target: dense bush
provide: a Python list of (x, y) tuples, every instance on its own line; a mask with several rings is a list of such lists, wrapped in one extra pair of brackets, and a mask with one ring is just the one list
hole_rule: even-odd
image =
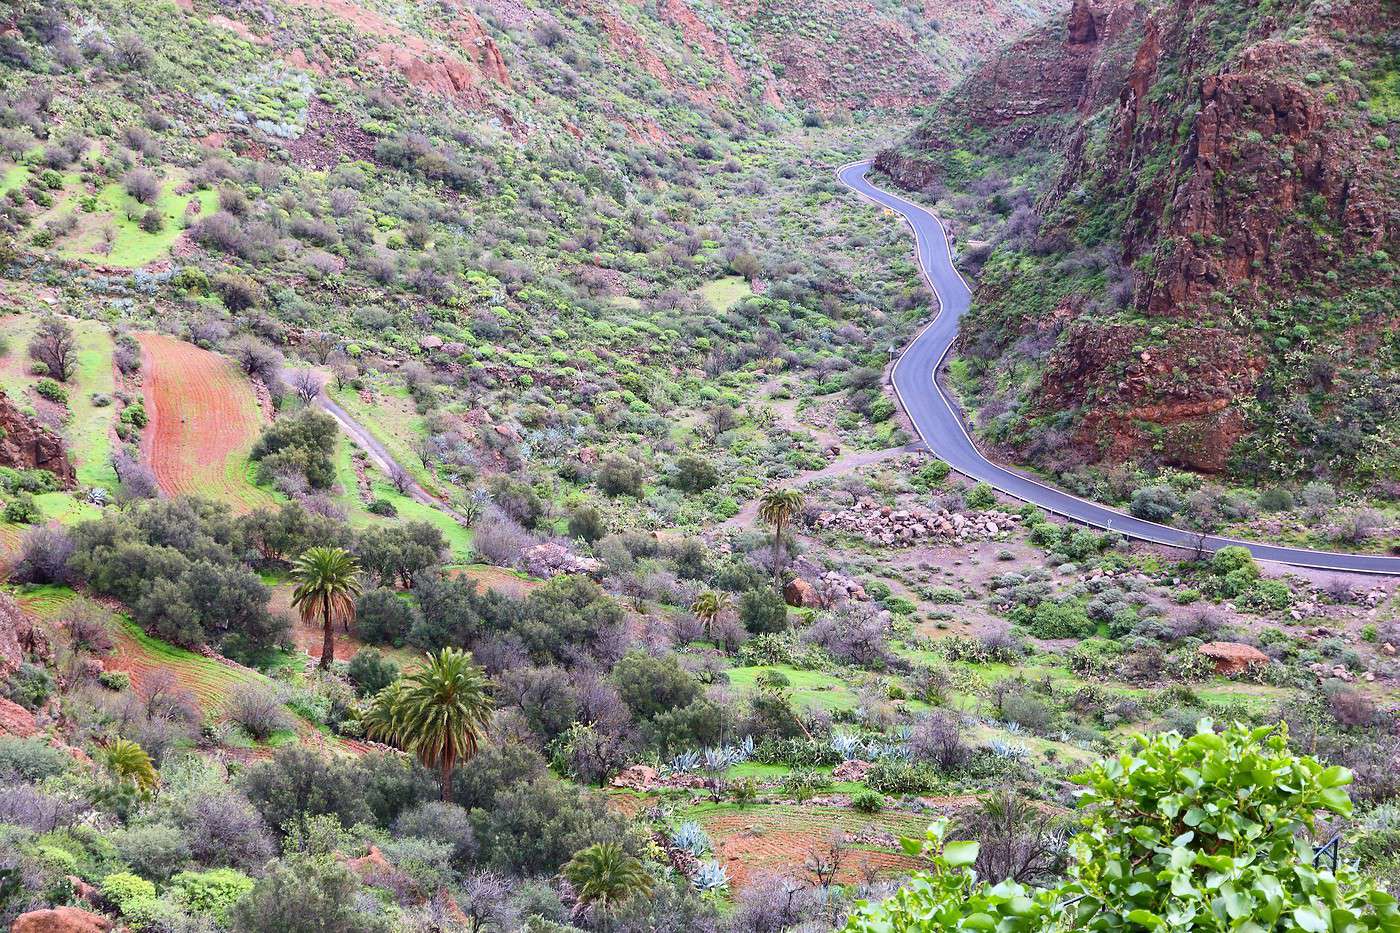
[(72, 532), (73, 554), (67, 565), (74, 575), (100, 594), (115, 596), (129, 606), (134, 619), (156, 635), (179, 644), (198, 645), (208, 641), (220, 643), (227, 652), (242, 653), (256, 651), (283, 639), (286, 622), (272, 616), (267, 607), (271, 594), (256, 574), (238, 561), (242, 541), (236, 524), (223, 506), (194, 498), (145, 501), (124, 512), (108, 511), (98, 520), (81, 523)]
[(265, 430), (249, 453), (249, 458), (258, 464), (258, 482), (271, 484), (280, 476), (301, 476), (312, 489), (329, 489), (335, 480), (334, 456), (339, 436), (338, 424), (333, 417), (308, 408), (294, 416), (280, 418)]

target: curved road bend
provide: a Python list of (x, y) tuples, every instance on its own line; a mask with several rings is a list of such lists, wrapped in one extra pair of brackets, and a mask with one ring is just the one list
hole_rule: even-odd
[[(989, 461), (978, 451), (963, 424), (956, 405), (935, 377), (957, 336), (959, 320), (970, 306), (971, 293), (968, 285), (954, 266), (949, 242), (940, 220), (926, 209), (874, 186), (867, 177), (872, 162), (862, 161), (842, 167), (837, 174), (842, 183), (867, 200), (902, 215), (915, 234), (917, 260), (927, 283), (939, 299), (940, 312), (912, 341), (893, 367), (891, 381), (902, 406), (929, 449), (959, 472), (1064, 517), (1144, 541), (1195, 550), (1199, 538), (1193, 533), (1139, 519), (1126, 513), (1082, 499)], [(1208, 535), (1203, 546), (1212, 551), (1232, 544), (1246, 547), (1257, 559), (1326, 570), (1400, 575), (1400, 557), (1340, 553), (1264, 544)]]

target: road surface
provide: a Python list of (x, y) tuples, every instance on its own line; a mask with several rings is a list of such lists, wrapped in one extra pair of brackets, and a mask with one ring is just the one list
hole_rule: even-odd
[(422, 503), (443, 511), (460, 524), (467, 526), (471, 524), (465, 517), (443, 501), (426, 491), (412, 476), (367, 429), (353, 418), (339, 405), (330, 399), (323, 389), (314, 404), (333, 417), (355, 444), (365, 450), (370, 459), (383, 474), (392, 480), (396, 474), (402, 474), (405, 494)]
[(980, 453), (967, 432), (956, 405), (935, 377), (957, 336), (959, 320), (968, 309), (972, 297), (968, 284), (954, 266), (949, 241), (940, 220), (928, 210), (873, 185), (867, 178), (871, 162), (851, 163), (838, 170), (838, 180), (862, 197), (903, 216), (915, 235), (917, 260), (926, 281), (939, 300), (940, 313), (914, 338), (895, 364), (891, 377), (895, 392), (915, 428), (930, 450), (959, 472), (1060, 516), (1145, 541), (1195, 550), (1200, 545), (1210, 552), (1231, 545), (1245, 546), (1260, 560), (1328, 570), (1400, 575), (1400, 557), (1329, 552), (1207, 536), (1203, 542), (1193, 533), (1139, 519), (1126, 513), (1079, 498), (988, 460)]

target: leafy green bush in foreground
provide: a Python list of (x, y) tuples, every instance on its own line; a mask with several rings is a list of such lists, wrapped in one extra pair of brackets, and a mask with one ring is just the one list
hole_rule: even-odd
[(1071, 862), (1066, 880), (1054, 888), (1034, 889), (1009, 880), (996, 885), (979, 882), (973, 869), (978, 843), (944, 841), (945, 822), (934, 823), (924, 841), (905, 840), (906, 851), (932, 858), (933, 869), (915, 875), (905, 887), (883, 903), (862, 906), (847, 924), (847, 932), (977, 930), (1017, 931), (1190, 929), (1200, 931), (1400, 931), (1400, 914), (1394, 898), (1363, 881), (1353, 866), (1316, 867), (1310, 836), (1318, 813), (1349, 814), (1349, 772), (1288, 751), (1286, 726), (1247, 729), (1236, 725), (1217, 735), (1206, 719), (1191, 738), (1173, 732), (1154, 737), (1135, 736), (1129, 753), (1097, 764), (1073, 780), (1085, 787), (1080, 803), (1088, 809), (1070, 846)]

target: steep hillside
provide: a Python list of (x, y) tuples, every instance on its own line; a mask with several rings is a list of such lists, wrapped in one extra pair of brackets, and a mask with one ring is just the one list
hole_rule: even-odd
[(969, 391), (984, 437), (1061, 472), (1091, 460), (1168, 464), (1252, 479), (1318, 476), (1384, 483), (1398, 474), (1395, 439), (1400, 438), (1400, 314), (1394, 258), (1400, 237), (1400, 175), (1392, 140), (1396, 136), (1397, 18), (1394, 5), (1376, 0), (1337, 4), (1293, 2), (1251, 6), (1175, 0), (1151, 5), (1077, 3), (1068, 22), (1047, 28), (980, 67), (907, 142), (881, 157), (881, 166), (907, 185), (933, 188), (965, 222), (964, 256), (982, 274), (962, 344)]

